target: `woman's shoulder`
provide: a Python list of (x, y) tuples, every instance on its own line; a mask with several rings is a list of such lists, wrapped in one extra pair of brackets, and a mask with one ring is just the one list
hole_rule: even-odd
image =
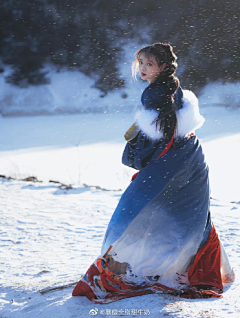
[(153, 102), (154, 103), (163, 99), (166, 93), (166, 90), (165, 85), (157, 81), (152, 83), (146, 87), (142, 94), (141, 101), (143, 105), (145, 108), (149, 108)]
[[(150, 107), (152, 106), (157, 104), (155, 103), (161, 103), (159, 102), (163, 101), (166, 96), (166, 86), (164, 82), (162, 82), (156, 81), (146, 87), (142, 94), (141, 101), (145, 109), (151, 108), (155, 109), (157, 107)], [(176, 105), (176, 109), (178, 109), (182, 108), (183, 104), (183, 91), (181, 87), (179, 86), (175, 94), (174, 95), (174, 100)]]

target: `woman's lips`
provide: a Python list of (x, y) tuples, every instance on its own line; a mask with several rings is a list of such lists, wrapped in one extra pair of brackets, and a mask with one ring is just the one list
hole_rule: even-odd
[(141, 75), (142, 76), (146, 76), (146, 74), (142, 72)]

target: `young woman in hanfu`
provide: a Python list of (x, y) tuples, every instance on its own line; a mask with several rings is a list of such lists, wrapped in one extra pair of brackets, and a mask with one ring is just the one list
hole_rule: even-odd
[(101, 254), (90, 267), (73, 291), (73, 296), (85, 296), (94, 303), (106, 303), (129, 297), (161, 292), (187, 298), (220, 297), (223, 290), (223, 284), (234, 281), (234, 274), (214, 226), (211, 221), (208, 170), (201, 145), (194, 132), (203, 125), (204, 119), (199, 112), (198, 101), (193, 92), (181, 89), (178, 78), (174, 76), (177, 68), (176, 56), (168, 43), (157, 43), (138, 50), (133, 67), (133, 73), (139, 72), (142, 79), (150, 82), (142, 95), (143, 108), (134, 124), (125, 135), (127, 142), (122, 158), (123, 164), (138, 170), (127, 189), (123, 194), (108, 226), (103, 243)]

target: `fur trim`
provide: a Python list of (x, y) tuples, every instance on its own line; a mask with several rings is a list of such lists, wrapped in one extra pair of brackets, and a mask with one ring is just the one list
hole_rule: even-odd
[[(187, 90), (183, 90), (183, 107), (176, 111), (177, 119), (177, 127), (175, 137), (184, 137), (193, 132), (202, 126), (205, 120), (203, 116), (201, 116), (199, 112), (198, 99), (192, 91)], [(158, 140), (163, 137), (163, 133), (156, 130), (156, 125), (151, 123), (158, 117), (158, 112), (154, 110), (148, 110), (144, 109), (136, 114), (137, 121), (136, 122), (141, 131), (149, 138), (152, 140)]]
[(187, 90), (183, 90), (183, 108), (179, 109), (176, 113), (177, 115), (177, 126), (176, 135), (180, 137), (186, 136), (202, 126), (205, 120), (203, 116), (201, 115), (200, 114), (199, 109), (198, 100), (194, 93), (191, 91)]
[(154, 110), (149, 110), (143, 109), (143, 110), (138, 112), (136, 115), (137, 121), (136, 120), (137, 125), (142, 132), (149, 138), (152, 140), (158, 140), (162, 138), (164, 136), (163, 135), (162, 131), (157, 131), (156, 129), (156, 125), (151, 123), (157, 118), (158, 114), (158, 112)]

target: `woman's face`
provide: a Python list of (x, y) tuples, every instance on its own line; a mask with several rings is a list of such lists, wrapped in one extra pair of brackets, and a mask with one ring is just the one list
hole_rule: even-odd
[(150, 83), (154, 82), (156, 79), (160, 74), (165, 67), (166, 66), (165, 62), (160, 69), (156, 61), (156, 60), (153, 56), (147, 58), (143, 52), (139, 57), (139, 72), (142, 80), (146, 80)]

